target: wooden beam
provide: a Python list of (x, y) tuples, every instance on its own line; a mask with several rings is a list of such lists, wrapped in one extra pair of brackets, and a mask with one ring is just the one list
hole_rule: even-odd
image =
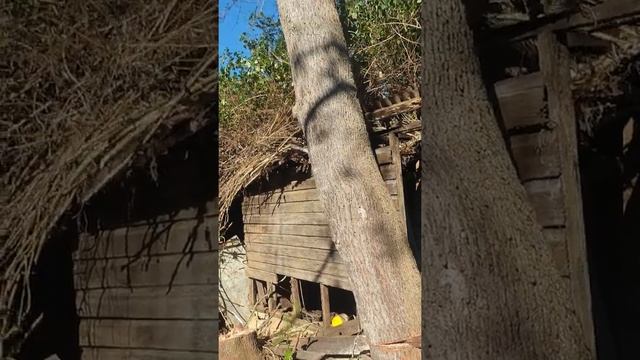
[(566, 219), (566, 242), (571, 281), (571, 288), (575, 307), (582, 324), (586, 343), (595, 355), (595, 344), (594, 331), (591, 307), (591, 297), (587, 257), (578, 161), (576, 119), (574, 111), (574, 103), (571, 90), (570, 65), (571, 58), (568, 50), (557, 38), (550, 28), (539, 35), (538, 42), (540, 65), (547, 91), (549, 118), (558, 125), (556, 129), (560, 152), (561, 176), (565, 207)]
[(245, 273), (248, 278), (269, 282), (277, 283), (278, 279), (277, 275), (274, 273), (272, 273), (248, 267), (246, 268), (245, 269)]
[(248, 296), (249, 304), (252, 308), (257, 302), (257, 283), (255, 279), (249, 278), (248, 285), (249, 285), (248, 292)]
[(267, 285), (267, 289), (268, 293), (267, 294), (267, 298), (268, 310), (271, 312), (275, 311), (276, 305), (276, 288), (274, 283), (268, 281)]
[(294, 314), (301, 310), (302, 307), (300, 293), (300, 285), (299, 280), (293, 277), (290, 278), (291, 290), (291, 300), (293, 307)]
[(267, 296), (265, 288), (265, 282), (259, 280), (255, 280), (255, 281), (257, 288), (257, 298), (258, 296), (256, 303), (258, 309), (264, 309), (265, 305), (266, 297)]
[(321, 303), (322, 311), (322, 316), (323, 324), (327, 327), (331, 326), (330, 311), (330, 306), (329, 289), (325, 284), (320, 284)]
[(608, 0), (591, 8), (587, 13), (577, 13), (569, 15), (555, 16), (550, 16), (532, 21), (502, 28), (487, 33), (481, 43), (486, 46), (495, 45), (496, 42), (516, 42), (533, 38), (545, 31), (563, 32), (581, 30), (581, 31), (598, 29), (614, 25), (620, 25), (638, 20), (640, 16), (640, 2), (636, 0)]
[(366, 119), (370, 121), (378, 121), (386, 119), (393, 116), (412, 111), (419, 110), (421, 107), (421, 97), (418, 96), (414, 98), (391, 105), (365, 114)]

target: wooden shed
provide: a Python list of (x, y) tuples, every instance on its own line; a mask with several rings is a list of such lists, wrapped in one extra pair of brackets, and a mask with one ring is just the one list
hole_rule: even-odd
[[(251, 279), (250, 300), (253, 303), (268, 292), (272, 292), (279, 275), (291, 277), (294, 301), (299, 290), (298, 279), (320, 284), (325, 318), (329, 311), (328, 286), (346, 290), (351, 288), (347, 267), (337, 252), (331, 238), (327, 221), (314, 180), (310, 175), (285, 171), (270, 178), (267, 186), (245, 196), (242, 207), (245, 242), (247, 250), (247, 263), (246, 274)], [(392, 132), (389, 136), (389, 145), (375, 149), (376, 159), (390, 195), (393, 199), (406, 224), (406, 216), (401, 157), (398, 138)]]
[(217, 238), (218, 230), (216, 149), (208, 131), (199, 140), (178, 146), (157, 161), (155, 179), (149, 175), (149, 167), (139, 168), (118, 184), (111, 184), (93, 199), (87, 212), (87, 229), (80, 234), (77, 250), (74, 254), (74, 280), (76, 292), (76, 305), (79, 318), (79, 344), (82, 350), (82, 359), (92, 360), (139, 359), (174, 359), (195, 360), (216, 358), (217, 352), (218, 327), (217, 290)]

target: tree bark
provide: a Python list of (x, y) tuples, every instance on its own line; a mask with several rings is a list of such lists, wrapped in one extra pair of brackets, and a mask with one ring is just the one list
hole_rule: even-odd
[(575, 312), (568, 287), (560, 277), (545, 246), (541, 229), (511, 162), (483, 83), (478, 59), (474, 52), (473, 35), (466, 18), (463, 0), (423, 1), (423, 137), (422, 158), (425, 164), (423, 169), (422, 204), (424, 291), (423, 313), (425, 317), (423, 333), (427, 359), (472, 359), (476, 360), (517, 359), (592, 359)]
[(332, 237), (338, 251), (349, 267), (351, 281), (363, 329), (371, 342), (372, 354), (377, 359), (397, 358), (411, 354), (409, 358), (419, 359), (420, 351), (403, 341), (420, 334), (420, 275), (406, 238), (399, 212), (394, 207), (375, 160), (358, 100), (347, 47), (334, 0), (278, 0), (278, 7), (292, 70), (296, 102), (293, 113), (304, 130), (314, 177), (328, 219)]

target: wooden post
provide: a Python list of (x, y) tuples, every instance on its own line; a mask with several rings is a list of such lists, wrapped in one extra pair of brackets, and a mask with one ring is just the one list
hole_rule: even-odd
[(405, 233), (405, 238), (407, 235), (407, 228), (406, 213), (404, 197), (403, 181), (402, 172), (402, 161), (399, 144), (399, 139), (395, 133), (389, 133), (389, 144), (391, 149), (393, 165), (396, 173), (396, 181), (398, 208), (400, 212), (402, 221), (404, 225)]
[(268, 290), (267, 296), (267, 300), (268, 308), (269, 312), (273, 312), (276, 308), (276, 291), (275, 284), (268, 281), (267, 286), (267, 292)]
[(249, 278), (249, 304), (250, 306), (254, 306), (256, 303), (256, 293), (257, 287), (256, 280), (251, 278)]
[(290, 279), (291, 287), (291, 300), (293, 307), (294, 314), (300, 311), (302, 307), (301, 305), (300, 294), (300, 287), (299, 280), (295, 278), (291, 277)]
[(265, 286), (263, 282), (263, 281), (254, 280), (256, 281), (257, 289), (257, 298), (258, 296), (257, 303), (258, 304), (257, 308), (260, 308), (262, 311), (264, 308), (266, 296)]
[(323, 324), (327, 327), (329, 327), (331, 323), (330, 314), (330, 305), (329, 290), (327, 286), (322, 284), (320, 284), (321, 301), (322, 313)]
[(546, 30), (538, 36), (539, 62), (547, 92), (549, 120), (557, 126), (561, 166), (561, 179), (563, 190), (566, 217), (565, 238), (568, 254), (568, 262), (570, 274), (571, 290), (576, 311), (581, 321), (587, 344), (595, 355), (595, 343), (593, 321), (591, 307), (591, 299), (587, 257), (581, 191), (578, 162), (576, 121), (574, 105), (570, 83), (570, 55), (568, 49), (559, 42), (555, 34), (551, 30)]

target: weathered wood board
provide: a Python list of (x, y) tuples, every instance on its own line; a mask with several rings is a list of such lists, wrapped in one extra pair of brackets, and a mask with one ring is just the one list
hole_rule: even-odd
[(124, 288), (112, 288), (88, 290), (79, 290), (76, 295), (76, 301), (79, 316), (85, 318), (117, 318), (148, 319), (156, 317), (164, 319), (190, 319), (215, 320), (219, 317), (216, 301), (211, 301), (211, 297), (217, 299), (216, 293), (217, 289), (215, 285), (196, 286), (190, 285), (169, 287), (161, 286), (132, 289)]
[(100, 231), (97, 235), (84, 235), (79, 244), (79, 248), (75, 254), (75, 259), (98, 259), (122, 257), (133, 258), (137, 256), (146, 256), (176, 254), (180, 254), (188, 251), (192, 252), (213, 251), (217, 250), (217, 216), (210, 216), (199, 221), (185, 220), (158, 223), (150, 225), (141, 225)]
[(84, 347), (112, 347), (142, 349), (165, 350), (200, 351), (213, 352), (217, 351), (217, 341), (218, 337), (216, 321), (210, 320), (146, 320), (130, 319), (126, 320), (116, 319), (88, 319), (80, 322), (80, 345)]
[(529, 127), (546, 123), (548, 120), (545, 115), (545, 94), (541, 73), (534, 73), (501, 81), (495, 84), (494, 88), (498, 99), (502, 120), (506, 130)]
[(217, 252), (205, 252), (192, 254), (164, 255), (134, 260), (129, 258), (80, 260), (76, 262), (77, 268), (74, 270), (76, 289), (97, 289), (119, 287), (125, 288), (155, 286), (190, 285), (204, 285), (217, 283)]
[(521, 181), (526, 181), (536, 179), (552, 178), (559, 177), (561, 173), (560, 166), (559, 150), (555, 131), (544, 130), (536, 133), (516, 135), (509, 137), (511, 152)]
[(541, 71), (498, 82), (494, 86), (509, 147), (515, 167), (526, 191), (539, 223), (544, 229), (545, 239), (560, 275), (569, 280), (577, 313), (580, 317), (587, 343), (590, 347), (595, 348), (594, 341), (584, 228), (578, 162), (576, 120), (570, 82), (570, 56), (567, 48), (556, 39), (556, 35), (547, 31), (540, 34), (537, 44)]
[(83, 349), (82, 357), (85, 359), (102, 360), (121, 360), (125, 359), (146, 360), (210, 360), (216, 358), (216, 352), (205, 352), (183, 351), (159, 350), (122, 348), (96, 348), (87, 347)]
[(218, 301), (217, 292), (218, 263), (217, 240), (217, 202), (213, 201), (201, 207), (183, 209), (147, 220), (101, 230), (81, 236), (74, 258), (74, 278), (77, 311), (80, 318), (79, 333), (83, 359), (173, 359), (196, 360), (215, 357), (217, 352)]
[[(247, 245), (248, 277), (253, 272), (258, 274), (258, 280), (265, 280), (267, 274), (277, 274), (345, 289), (349, 289), (348, 271), (346, 266), (335, 251), (326, 217), (314, 180), (310, 179), (288, 184), (279, 189), (266, 193), (260, 193), (245, 197), (242, 205), (245, 239)], [(383, 178), (396, 207), (404, 213), (403, 197), (398, 195), (402, 192), (401, 179), (401, 159), (397, 150), (393, 151), (391, 146), (375, 149), (376, 158)]]

